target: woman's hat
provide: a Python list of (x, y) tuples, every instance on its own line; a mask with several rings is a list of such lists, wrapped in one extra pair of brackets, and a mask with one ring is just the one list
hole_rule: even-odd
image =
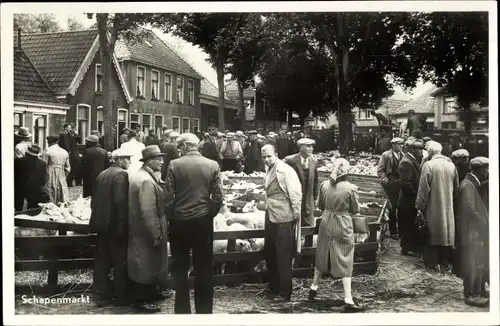
[(330, 178), (335, 181), (342, 176), (349, 174), (350, 164), (345, 158), (337, 158), (333, 163), (333, 169), (331, 175), (330, 173)]
[(155, 157), (161, 156), (165, 156), (166, 155), (162, 153), (157, 145), (152, 145), (145, 147), (142, 151), (142, 159), (141, 157), (140, 161), (144, 162), (148, 159)]
[(32, 136), (29, 132), (29, 129), (26, 127), (20, 127), (16, 134), (18, 136), (24, 138), (30, 138)]
[(27, 154), (38, 157), (41, 153), (41, 148), (36, 144), (32, 144), (27, 148), (26, 153)]

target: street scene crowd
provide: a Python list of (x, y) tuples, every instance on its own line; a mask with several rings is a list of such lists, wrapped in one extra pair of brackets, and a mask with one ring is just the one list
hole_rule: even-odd
[[(83, 185), (83, 198), (91, 197), (90, 230), (97, 234), (93, 279), (94, 300), (98, 306), (117, 305), (133, 305), (138, 311), (152, 313), (161, 311), (159, 303), (173, 297), (166, 284), (168, 272), (172, 273), (174, 281), (175, 314), (191, 313), (188, 278), (191, 269), (194, 273), (195, 313), (212, 313), (214, 292), (213, 255), (215, 218), (224, 206), (221, 172), (230, 171), (247, 174), (262, 173), (265, 187), (265, 250), (269, 300), (277, 303), (290, 301), (292, 292), (292, 266), (301, 249), (301, 226), (315, 226), (314, 210), (322, 210), (316, 246), (314, 278), (311, 282), (307, 299), (314, 300), (319, 292), (319, 280), (326, 274), (342, 280), (346, 313), (366, 310), (364, 304), (353, 298), (351, 286), (354, 258), (356, 223), (353, 217), (360, 212), (357, 187), (349, 181), (350, 162), (344, 157), (335, 158), (329, 180), (320, 182), (318, 178), (318, 163), (314, 155), (316, 140), (302, 131), (260, 134), (257, 130), (229, 132), (179, 133), (165, 127), (160, 138), (151, 131), (147, 136), (140, 130), (125, 129), (119, 139), (119, 148), (112, 152), (104, 150), (97, 130), (85, 139), (86, 147), (81, 155), (77, 150), (78, 136), (71, 124), (65, 124), (62, 134), (47, 136), (48, 147), (44, 150), (32, 142), (29, 130), (21, 126), (16, 134), (18, 141), (15, 145), (15, 210), (34, 209), (41, 203), (65, 203), (68, 199), (68, 187)], [(465, 304), (485, 308), (489, 303), (489, 268), (488, 157), (471, 157), (464, 148), (454, 148), (448, 156), (444, 155), (442, 145), (428, 137), (421, 137), (421, 131), (410, 123), (409, 129), (393, 135), (388, 131), (372, 148), (381, 153), (377, 168), (377, 174), (388, 201), (390, 237), (401, 242), (402, 255), (422, 257), (426, 267), (442, 273), (452, 273), (462, 279)], [(113, 277), (112, 286), (107, 278), (111, 269)]]

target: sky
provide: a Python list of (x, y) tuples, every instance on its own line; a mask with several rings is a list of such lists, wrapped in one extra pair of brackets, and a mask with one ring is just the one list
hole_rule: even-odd
[[(217, 87), (217, 76), (215, 71), (206, 60), (208, 57), (200, 48), (172, 35), (163, 33), (160, 30), (154, 29), (153, 30), (158, 36), (166, 41), (177, 51), (181, 54), (186, 61), (190, 64), (203, 76)], [(418, 82), (416, 87), (410, 92), (406, 92), (401, 88), (397, 86), (394, 87), (395, 94), (391, 98), (403, 100), (409, 100), (417, 97), (431, 87), (433, 85), (426, 83)], [(85, 14), (67, 14), (55, 13), (56, 17), (60, 25), (64, 30), (67, 26), (67, 18), (73, 18), (79, 21), (87, 28), (94, 24), (95, 19), (88, 19)], [(227, 75), (226, 79), (230, 77)]]

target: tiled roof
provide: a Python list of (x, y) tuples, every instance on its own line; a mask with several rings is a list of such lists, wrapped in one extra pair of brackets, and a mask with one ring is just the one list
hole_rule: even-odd
[(384, 99), (382, 102), (381, 107), (387, 108), (390, 115), (391, 114), (397, 111), (397, 110), (409, 101), (405, 100), (400, 100), (389, 98), (388, 99)]
[[(42, 34), (26, 34), (22, 35), (22, 48), (29, 57), (40, 72), (47, 83), (56, 94), (62, 94), (66, 93), (68, 88), (76, 75), (98, 34), (97, 30), (83, 30), (85, 31), (46, 33)], [(14, 37), (14, 44), (18, 40)]]
[(14, 48), (14, 101), (26, 101), (44, 103), (55, 103), (60, 104), (60, 102), (45, 82), (24, 52)]
[(116, 44), (116, 52), (119, 59), (129, 59), (144, 63), (149, 65), (195, 78), (202, 79), (203, 77), (199, 74), (178, 54), (164, 41), (153, 32), (144, 28), (140, 28), (142, 33), (145, 33), (147, 36), (138, 41), (126, 42), (122, 39), (118, 40)]
[(218, 88), (205, 78), (206, 79), (202, 79), (201, 84), (201, 94), (207, 95), (210, 96), (217, 97), (219, 96), (218, 89)]
[(428, 89), (428, 90), (418, 97), (408, 102), (392, 113), (392, 115), (406, 115), (409, 110), (414, 110), (416, 114), (428, 114), (434, 112), (434, 108), (435, 98), (431, 97), (431, 94), (437, 90), (437, 87), (433, 86)]

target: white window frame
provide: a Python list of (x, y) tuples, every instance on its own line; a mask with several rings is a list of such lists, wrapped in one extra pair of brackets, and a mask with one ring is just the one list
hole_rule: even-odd
[(77, 130), (79, 133), (81, 140), (80, 144), (85, 144), (85, 138), (87, 137), (83, 137), (81, 134), (81, 132), (79, 129), (79, 111), (79, 107), (84, 107), (88, 108), (88, 116), (87, 135), (88, 137), (91, 133), (91, 106), (87, 104), (82, 103), (78, 103), (76, 106), (76, 126)]
[[(164, 122), (164, 115), (160, 115), (156, 114), (154, 117), (154, 127), (155, 135), (159, 138), (163, 137), (162, 136), (161, 134)], [(160, 118), (161, 118), (161, 123), (158, 127), (157, 123), (157, 119)], [(156, 129), (159, 128), (159, 130)]]
[(32, 137), (32, 143), (35, 143), (35, 133), (37, 132), (35, 129), (35, 123), (36, 119), (33, 117), (37, 116), (41, 116), (45, 117), (45, 123), (46, 121), (45, 130), (45, 139), (41, 140), (42, 144), (38, 144), (41, 148), (42, 150), (47, 148), (47, 142), (46, 137), (51, 134), (48, 132), (50, 132), (49, 113), (33, 113), (32, 126), (31, 125)]
[[(19, 128), (24, 126), (25, 120), (24, 113), (22, 112), (16, 112), (15, 110), (14, 115), (19, 115), (20, 123)], [(13, 124), (14, 128), (16, 127), (15, 123), (14, 125)], [(15, 122), (15, 117), (14, 120)]]
[[(102, 93), (103, 89), (103, 82), (102, 65), (100, 63), (96, 63), (95, 66), (95, 92), (100, 93)], [(98, 90), (98, 78), (97, 80), (98, 74), (98, 67), (102, 68), (101, 69), (101, 81), (102, 85), (101, 90)]]
[[(173, 102), (173, 75), (169, 73), (165, 73), (164, 75), (164, 79), (165, 97), (165, 101), (169, 102)], [(168, 92), (167, 85), (167, 76), (171, 77), (170, 78), (170, 82), (169, 87), (170, 85), (170, 92)]]
[[(193, 106), (195, 105), (195, 83), (193, 79), (188, 79), (188, 105)], [(190, 88), (190, 86), (189, 88), (190, 82), (192, 85), (192, 93)]]
[[(184, 89), (184, 77), (180, 76), (177, 76), (176, 79), (176, 103), (180, 104), (184, 104), (184, 96), (185, 98)], [(181, 86), (182, 84), (181, 93), (181, 98), (179, 101), (178, 95), (179, 85), (178, 80), (179, 82), (179, 77), (182, 81)]]
[(120, 136), (119, 125), (120, 122), (119, 117), (119, 112), (125, 112), (125, 127), (128, 128), (129, 128), (129, 114), (128, 109), (123, 108), (119, 108), (117, 111), (116, 126), (116, 141), (119, 148), (119, 138), (121, 135)]
[(200, 132), (200, 119), (198, 118), (193, 118), (193, 130), (194, 132), (194, 127), (197, 127), (198, 130), (196, 131)]
[[(140, 126), (142, 131), (142, 127), (141, 114), (139, 113), (131, 112), (129, 115), (129, 128), (133, 129), (132, 128), (132, 123), (136, 124), (137, 123), (139, 124), (139, 128)], [(138, 122), (133, 121), (132, 116), (134, 115), (139, 117)], [(135, 129), (134, 130), (135, 132)]]
[(360, 108), (358, 108), (358, 120), (373, 120), (374, 118), (375, 117), (371, 114), (371, 110), (370, 109), (364, 110)]
[[(447, 96), (443, 98), (443, 114), (450, 114), (455, 113), (456, 101), (455, 97)], [(453, 104), (453, 108), (448, 107), (447, 104), (447, 103), (451, 103)]]
[(190, 126), (191, 128), (191, 119), (188, 117), (183, 117), (181, 120), (182, 124), (182, 128), (183, 128), (181, 133), (185, 133), (184, 124), (183, 122), (186, 120), (188, 121), (188, 126), (187, 130), (188, 130), (187, 132), (190, 133), (191, 131)]
[[(154, 100), (160, 100), (160, 71), (153, 69), (151, 71), (151, 98)], [(156, 97), (154, 97), (152, 96), (153, 88), (153, 77), (154, 73), (157, 73), (157, 88), (155, 93)]]
[[(97, 106), (96, 111), (96, 125), (97, 129), (102, 137), (104, 134), (104, 115), (103, 106)], [(99, 113), (100, 109), (103, 113), (103, 118), (102, 123), (103, 121), (102, 128), (99, 128), (99, 121), (100, 123), (99, 117)]]
[[(152, 127), (154, 127), (153, 115), (149, 113), (142, 113), (141, 118), (141, 129), (144, 133), (146, 135), (148, 134)], [(144, 116), (149, 116), (150, 118), (150, 120), (149, 129), (147, 133), (144, 129)]]
[[(146, 86), (146, 75), (147, 71), (146, 67), (137, 65), (136, 70), (136, 93), (136, 97), (140, 96), (144, 98), (145, 98)], [(144, 75), (143, 80), (144, 78), (143, 85), (143, 90), (141, 90), (141, 94), (139, 95), (137, 95), (137, 88), (139, 85), (139, 70), (142, 69), (144, 70)]]
[[(178, 116), (172, 116), (171, 119), (171, 128), (175, 131), (180, 133), (181, 127), (182, 127), (181, 123), (182, 121), (180, 117)], [(174, 127), (174, 119), (178, 119), (178, 127), (179, 125), (178, 130), (175, 130)]]

